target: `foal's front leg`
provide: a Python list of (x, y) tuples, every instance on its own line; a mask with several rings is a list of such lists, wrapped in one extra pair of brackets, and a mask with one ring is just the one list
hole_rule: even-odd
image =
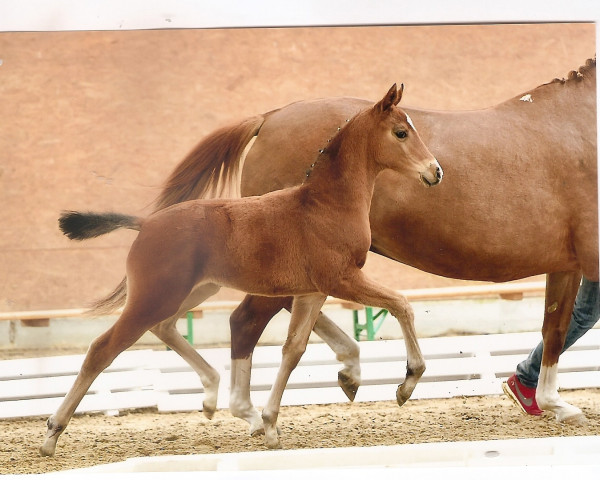
[(283, 393), (291, 373), (297, 365), (305, 350), (310, 334), (318, 316), (320, 310), (326, 298), (324, 294), (311, 294), (313, 295), (299, 296), (294, 298), (290, 323), (286, 342), (282, 350), (282, 362), (275, 382), (271, 390), (270, 396), (262, 414), (265, 431), (265, 441), (268, 448), (281, 448), (280, 442), (277, 431), (277, 420)]
[(390, 289), (373, 282), (360, 270), (352, 270), (329, 290), (331, 295), (338, 298), (362, 304), (387, 309), (399, 322), (402, 330), (407, 353), (407, 367), (405, 380), (398, 388), (396, 393), (398, 405), (402, 406), (410, 397), (425, 370), (425, 362), (419, 346), (414, 325), (414, 316), (412, 308), (405, 297)]
[[(254, 407), (250, 398), (250, 379), (252, 363), (252, 353), (264, 329), (273, 316), (283, 308), (291, 311), (293, 297), (266, 297), (247, 295), (230, 317), (231, 343), (231, 377), (230, 410), (233, 415), (246, 421), (250, 424), (250, 435), (265, 433), (261, 416)], [(350, 400), (353, 401), (360, 384), (361, 374), (358, 344), (325, 315), (321, 311), (314, 326), (313, 331), (327, 343), (335, 353), (338, 361), (342, 362), (344, 366), (338, 373), (338, 383)]]

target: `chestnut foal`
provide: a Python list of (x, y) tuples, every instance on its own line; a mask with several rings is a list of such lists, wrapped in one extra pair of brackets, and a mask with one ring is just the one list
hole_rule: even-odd
[[(61, 229), (69, 238), (81, 240), (101, 235), (122, 227), (140, 231), (129, 252), (126, 266), (127, 302), (120, 317), (111, 328), (92, 342), (74, 384), (55, 414), (49, 418), (47, 436), (40, 450), (43, 455), (53, 455), (59, 437), (95, 378), (122, 352), (149, 330), (211, 296), (222, 285), (258, 295), (294, 297), (288, 337), (282, 351), (281, 365), (262, 415), (268, 448), (280, 448), (276, 424), (282, 395), (290, 374), (301, 358), (322, 305), (328, 295), (354, 302), (385, 308), (399, 320), (408, 352), (406, 377), (396, 393), (400, 405), (410, 397), (425, 368), (415, 333), (412, 310), (403, 296), (370, 280), (361, 272), (371, 243), (369, 215), (375, 179), (386, 168), (417, 179), (426, 186), (438, 185), (444, 175), (437, 161), (422, 142), (409, 117), (397, 107), (403, 91), (394, 85), (377, 105), (362, 111), (346, 124), (319, 155), (302, 185), (256, 197), (188, 201), (160, 211), (144, 219), (115, 213), (64, 213), (60, 220)], [(207, 395), (204, 412), (211, 416), (216, 404), (216, 395)]]

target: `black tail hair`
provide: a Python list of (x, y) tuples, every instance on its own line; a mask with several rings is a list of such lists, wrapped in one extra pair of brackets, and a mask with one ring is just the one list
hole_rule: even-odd
[(68, 211), (62, 213), (59, 219), (59, 226), (62, 232), (69, 238), (73, 240), (83, 240), (100, 236), (120, 228), (127, 228), (135, 230), (140, 230), (140, 220), (138, 217), (114, 213), (105, 213), (83, 212)]

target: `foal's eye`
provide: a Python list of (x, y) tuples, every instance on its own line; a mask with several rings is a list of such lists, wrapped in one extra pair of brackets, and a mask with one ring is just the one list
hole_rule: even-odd
[(402, 139), (406, 138), (408, 134), (407, 133), (405, 130), (397, 130), (399, 131), (395, 131), (394, 133), (397, 138)]

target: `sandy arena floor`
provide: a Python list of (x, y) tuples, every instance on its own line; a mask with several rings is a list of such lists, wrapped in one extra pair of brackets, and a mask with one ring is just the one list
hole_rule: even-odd
[[(280, 416), (283, 448), (289, 449), (387, 445), (436, 442), (528, 438), (555, 436), (600, 435), (600, 389), (562, 392), (564, 399), (582, 408), (589, 420), (585, 426), (560, 425), (550, 415), (539, 418), (524, 416), (505, 396), (456, 398), (447, 400), (413, 400), (400, 408), (392, 401), (386, 402), (283, 407)], [(131, 457), (256, 451), (265, 450), (262, 437), (249, 437), (245, 422), (232, 417), (227, 410), (217, 412), (213, 420), (208, 420), (200, 413), (159, 414), (154, 411), (140, 410), (113, 418), (100, 414), (76, 416), (59, 441), (55, 458), (40, 457), (37, 450), (45, 435), (45, 418), (0, 421), (0, 474), (44, 473), (121, 461)]]

